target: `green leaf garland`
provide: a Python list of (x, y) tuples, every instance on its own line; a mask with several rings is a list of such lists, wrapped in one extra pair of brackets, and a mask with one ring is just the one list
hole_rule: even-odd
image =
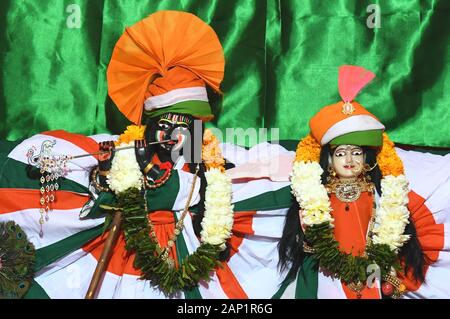
[(333, 232), (329, 222), (326, 222), (321, 224), (309, 226), (305, 232), (305, 237), (310, 246), (314, 249), (313, 257), (319, 262), (319, 266), (326, 270), (333, 278), (337, 278), (347, 284), (361, 282), (365, 283), (367, 279), (367, 270), (369, 265), (376, 264), (379, 266), (382, 276), (389, 273), (392, 267), (398, 271), (400, 267), (396, 252), (391, 251), (388, 245), (384, 244), (377, 244), (369, 243), (366, 247), (366, 253), (367, 257), (359, 256), (355, 256), (343, 252), (339, 250), (339, 243), (335, 240)]
[(136, 253), (134, 266), (142, 271), (141, 279), (148, 280), (152, 286), (158, 287), (168, 296), (172, 295), (182, 290), (188, 290), (196, 287), (201, 280), (208, 281), (215, 268), (221, 265), (218, 257), (221, 250), (220, 246), (202, 243), (194, 253), (184, 258), (177, 268), (172, 266), (165, 260), (161, 258), (162, 252), (157, 242), (152, 239), (150, 235), (150, 228), (147, 213), (145, 210), (145, 199), (142, 193), (138, 190), (133, 188), (117, 195), (117, 208), (122, 209), (123, 224), (122, 222), (125, 238), (127, 251)]

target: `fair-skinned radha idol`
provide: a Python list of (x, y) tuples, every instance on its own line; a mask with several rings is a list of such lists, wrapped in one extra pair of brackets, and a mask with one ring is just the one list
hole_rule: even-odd
[(450, 222), (449, 176), (450, 170), (448, 157), (400, 150), (395, 148), (385, 132), (385, 127), (378, 119), (354, 99), (358, 93), (375, 75), (369, 71), (355, 66), (342, 66), (339, 71), (339, 91), (342, 101), (322, 108), (310, 121), (310, 134), (301, 140), (297, 148), (290, 177), (292, 192), (296, 199), (288, 211), (283, 233), (279, 245), (280, 267), (289, 272), (275, 298), (361, 298), (366, 299), (389, 298), (450, 298), (450, 280), (448, 227)]
[(261, 150), (269, 151), (278, 147), (266, 143), (250, 150), (231, 145), (221, 144), (211, 131), (204, 128), (203, 123), (213, 117), (206, 88), (218, 92), (224, 73), (223, 49), (213, 29), (193, 14), (175, 11), (159, 11), (128, 28), (116, 44), (107, 73), (109, 94), (119, 109), (132, 123), (120, 137), (105, 134), (87, 136), (61, 131), (43, 132), (22, 141), (0, 142), (0, 298), (204, 298), (269, 298), (276, 292), (280, 279), (277, 272), (276, 247), (283, 225), (285, 209), (274, 215), (273, 207), (267, 208), (263, 197), (273, 202), (272, 191), (288, 186), (288, 182), (274, 182), (264, 179), (235, 183), (227, 174), (227, 168), (238, 168), (253, 160)]

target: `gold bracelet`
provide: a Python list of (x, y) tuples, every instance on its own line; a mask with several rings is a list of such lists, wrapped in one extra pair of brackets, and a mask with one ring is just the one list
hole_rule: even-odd
[(383, 277), (383, 279), (384, 281), (390, 283), (394, 288), (394, 293), (392, 294), (392, 298), (397, 299), (401, 297), (405, 292), (406, 294), (406, 287), (402, 282), (402, 281), (395, 276), (388, 274)]
[(150, 162), (144, 169), (143, 171), (145, 175), (151, 170), (154, 165), (154, 164)]
[(107, 187), (104, 187), (100, 185), (97, 181), (97, 178), (99, 174), (99, 170), (98, 166), (94, 169), (93, 169), (91, 177), (93, 186), (98, 190), (96, 191), (103, 192), (108, 192), (111, 190)]

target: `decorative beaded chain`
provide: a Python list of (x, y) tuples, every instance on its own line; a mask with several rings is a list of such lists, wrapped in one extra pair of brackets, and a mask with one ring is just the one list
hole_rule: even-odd
[[(154, 226), (149, 217), (148, 220), (148, 224), (150, 228), (150, 234), (152, 239), (158, 246), (158, 253), (160, 253), (161, 259), (167, 262), (172, 269), (175, 265), (175, 261), (169, 257), (170, 248), (171, 249), (175, 243), (178, 236), (181, 233), (184, 226), (184, 220), (187, 215), (190, 204), (195, 187), (199, 169), (198, 164), (196, 170), (194, 174), (193, 180), (188, 198), (182, 214), (179, 220), (177, 221), (174, 232), (168, 242), (167, 246), (163, 248), (159, 243), (158, 239), (154, 230)], [(145, 211), (148, 213), (147, 200), (145, 199)], [(144, 198), (146, 198), (146, 192), (145, 190)]]
[(49, 212), (53, 210), (53, 204), (56, 200), (56, 192), (60, 187), (59, 178), (64, 176), (68, 173), (67, 165), (68, 161), (74, 157), (66, 155), (53, 155), (53, 148), (56, 144), (56, 140), (46, 140), (42, 142), (38, 155), (34, 153), (38, 150), (34, 145), (27, 151), (26, 156), (30, 165), (38, 168), (40, 172), (41, 176), (39, 180), (40, 182), (40, 197), (39, 202), (40, 206), (39, 210), (40, 214), (39, 222), (40, 228), (39, 236), (42, 238), (44, 236), (43, 225), (46, 221), (49, 221)]
[[(74, 155), (53, 155), (53, 148), (56, 144), (56, 140), (44, 140), (39, 149), (39, 153), (35, 154), (37, 147), (33, 146), (27, 151), (26, 156), (30, 165), (39, 168), (41, 176), (40, 179), (40, 197), (39, 202), (40, 206), (39, 210), (40, 214), (39, 222), (40, 228), (39, 236), (42, 238), (44, 235), (43, 228), (43, 224), (50, 220), (49, 212), (53, 210), (53, 204), (56, 200), (56, 192), (60, 187), (59, 178), (64, 176), (68, 173), (68, 169), (67, 165), (69, 161), (78, 158), (101, 154), (102, 152), (91, 153), (73, 156)], [(171, 140), (166, 140), (162, 141), (154, 142), (148, 144), (157, 144), (169, 142)], [(114, 151), (117, 151), (132, 148), (135, 146), (129, 147), (119, 148)]]

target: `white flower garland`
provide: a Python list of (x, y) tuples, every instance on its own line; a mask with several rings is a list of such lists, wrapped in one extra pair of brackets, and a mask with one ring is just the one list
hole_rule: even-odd
[[(410, 235), (404, 235), (405, 226), (409, 223), (408, 198), (408, 183), (404, 175), (400, 175), (396, 177), (392, 175), (387, 175), (381, 180), (382, 194), (376, 213), (372, 239), (374, 244), (387, 244), (395, 253), (409, 239)], [(298, 202), (302, 210), (303, 223), (308, 226), (329, 222), (331, 228), (333, 219), (331, 216), (331, 203), (325, 188), (321, 181), (321, 175), (323, 171), (318, 162), (313, 162), (295, 161), (291, 175), (291, 185), (292, 191)]]
[[(109, 173), (107, 176), (107, 182), (111, 190), (117, 194), (121, 193), (129, 188), (133, 188), (142, 189), (143, 185), (142, 181), (143, 177), (138, 164), (135, 157), (135, 153), (134, 148), (130, 148), (119, 152), (116, 152), (112, 161), (112, 165)], [(127, 143), (121, 143), (118, 147), (132, 146), (134, 145), (134, 141)]]
[(207, 188), (205, 194), (205, 215), (202, 221), (201, 241), (213, 245), (221, 245), (224, 250), (226, 240), (230, 237), (234, 219), (233, 205), (231, 203), (232, 194), (231, 179), (223, 172), (217, 168), (210, 168), (205, 174), (207, 182)]
[[(205, 213), (202, 221), (201, 242), (216, 245), (220, 245), (224, 250), (226, 240), (231, 236), (231, 232), (234, 220), (234, 215), (232, 201), (232, 187), (231, 179), (219, 168), (210, 168), (205, 174), (207, 182), (207, 186), (205, 194)], [(133, 148), (119, 152), (116, 152), (112, 162), (112, 166), (110, 172), (107, 177), (107, 182), (111, 190), (117, 194), (122, 192), (129, 188), (143, 189), (143, 176), (138, 165)], [(134, 145), (134, 141), (127, 143), (121, 143), (119, 147)]]
[(409, 201), (408, 196), (409, 191), (408, 182), (403, 174), (396, 177), (392, 175), (387, 175), (381, 181), (382, 195), (376, 213), (375, 223), (373, 231), (374, 235), (372, 238), (374, 244), (387, 244), (394, 251), (398, 251), (410, 237), (410, 235), (404, 235), (405, 226), (409, 223), (409, 211), (407, 207)]
[(302, 161), (298, 162), (294, 162), (293, 169), (291, 175), (291, 185), (293, 193), (302, 209), (302, 222), (307, 226), (329, 222), (332, 226), (333, 219), (330, 214), (331, 210), (331, 204), (326, 190), (324, 186), (321, 182), (321, 176), (323, 171), (318, 162), (307, 162)]

